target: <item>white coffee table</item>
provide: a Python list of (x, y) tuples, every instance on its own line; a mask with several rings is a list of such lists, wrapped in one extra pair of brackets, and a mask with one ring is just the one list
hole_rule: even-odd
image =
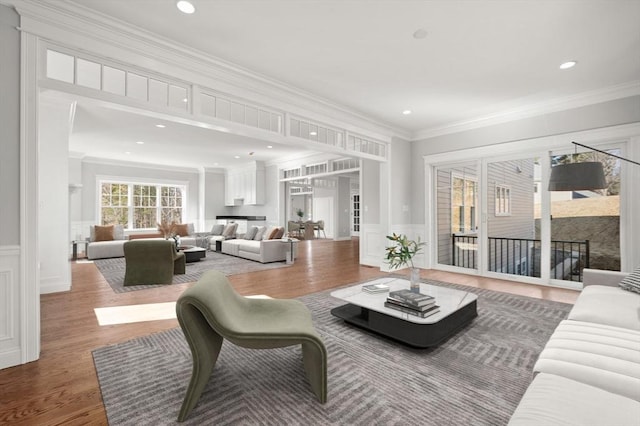
[(477, 316), (477, 295), (472, 293), (424, 283), (420, 283), (420, 293), (431, 295), (436, 298), (436, 304), (440, 306), (440, 312), (426, 318), (420, 317), (385, 307), (384, 303), (388, 296), (388, 292), (380, 293), (369, 293), (362, 290), (362, 286), (368, 284), (385, 284), (389, 286), (391, 291), (410, 288), (410, 281), (399, 278), (380, 278), (378, 279), (332, 292), (331, 296), (348, 302), (347, 304), (333, 309), (331, 314), (342, 319), (346, 322), (400, 341), (414, 347), (424, 348), (438, 345), (468, 324)]

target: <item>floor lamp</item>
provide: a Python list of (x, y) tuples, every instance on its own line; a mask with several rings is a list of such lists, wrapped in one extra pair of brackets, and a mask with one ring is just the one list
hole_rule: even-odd
[[(607, 188), (607, 184), (604, 173), (603, 167), (601, 162), (598, 161), (594, 162), (589, 162), (571, 163), (563, 164), (552, 167), (551, 172), (548, 189), (550, 191), (570, 191), (579, 190), (602, 189)], [(572, 141), (574, 145), (582, 147), (638, 165), (640, 165), (640, 163), (632, 160), (628, 159)]]

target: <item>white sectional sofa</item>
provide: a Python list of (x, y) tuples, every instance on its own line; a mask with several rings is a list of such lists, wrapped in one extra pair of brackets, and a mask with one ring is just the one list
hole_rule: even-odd
[[(297, 252), (297, 240), (291, 240), (281, 237), (284, 233), (284, 228), (280, 227), (252, 227), (243, 238), (232, 239), (223, 241), (221, 247), (223, 253), (265, 263), (287, 260), (287, 252), (290, 252), (293, 246), (292, 260), (296, 258)], [(274, 233), (275, 230), (279, 231)]]
[(112, 240), (100, 240), (105, 237), (100, 235), (100, 231), (96, 236), (96, 226), (90, 226), (90, 235), (86, 250), (87, 258), (91, 260), (93, 259), (123, 257), (124, 255), (123, 245), (128, 239), (124, 233), (123, 225), (114, 225), (113, 227)]
[[(640, 294), (620, 288), (618, 283), (629, 274), (618, 272), (585, 269), (583, 282), (585, 287), (569, 314), (567, 319), (561, 322), (547, 343), (534, 367), (534, 378), (509, 422), (510, 426), (537, 425), (640, 425)], [(640, 274), (640, 269), (633, 274)]]
[[(130, 239), (139, 238), (164, 238), (160, 232), (155, 232), (144, 234), (133, 234), (129, 237), (125, 235), (122, 225), (114, 225), (112, 239), (108, 240), (97, 241), (96, 237), (95, 226), (90, 226), (90, 236), (86, 251), (87, 257), (89, 260), (107, 258), (124, 257), (124, 243)], [(210, 233), (195, 233), (193, 223), (187, 224), (188, 234), (180, 237), (180, 244), (185, 245), (198, 246), (212, 250), (215, 250), (215, 240), (223, 241), (227, 239), (236, 237), (237, 224), (232, 223), (225, 225), (214, 225)]]

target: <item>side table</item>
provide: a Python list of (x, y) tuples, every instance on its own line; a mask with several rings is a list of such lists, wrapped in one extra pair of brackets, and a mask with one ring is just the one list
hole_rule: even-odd
[(77, 249), (79, 244), (83, 244), (84, 246), (84, 252), (86, 257), (86, 253), (88, 242), (87, 240), (73, 240), (72, 243), (72, 248), (73, 246), (72, 253), (72, 260), (74, 260), (74, 261), (78, 259), (78, 253)]

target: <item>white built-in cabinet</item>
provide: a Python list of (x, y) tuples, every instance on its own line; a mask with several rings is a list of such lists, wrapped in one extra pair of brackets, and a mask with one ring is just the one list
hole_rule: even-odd
[(256, 161), (245, 167), (231, 169), (227, 169), (225, 175), (225, 206), (250, 205), (259, 205), (264, 204), (265, 171), (263, 162)]

